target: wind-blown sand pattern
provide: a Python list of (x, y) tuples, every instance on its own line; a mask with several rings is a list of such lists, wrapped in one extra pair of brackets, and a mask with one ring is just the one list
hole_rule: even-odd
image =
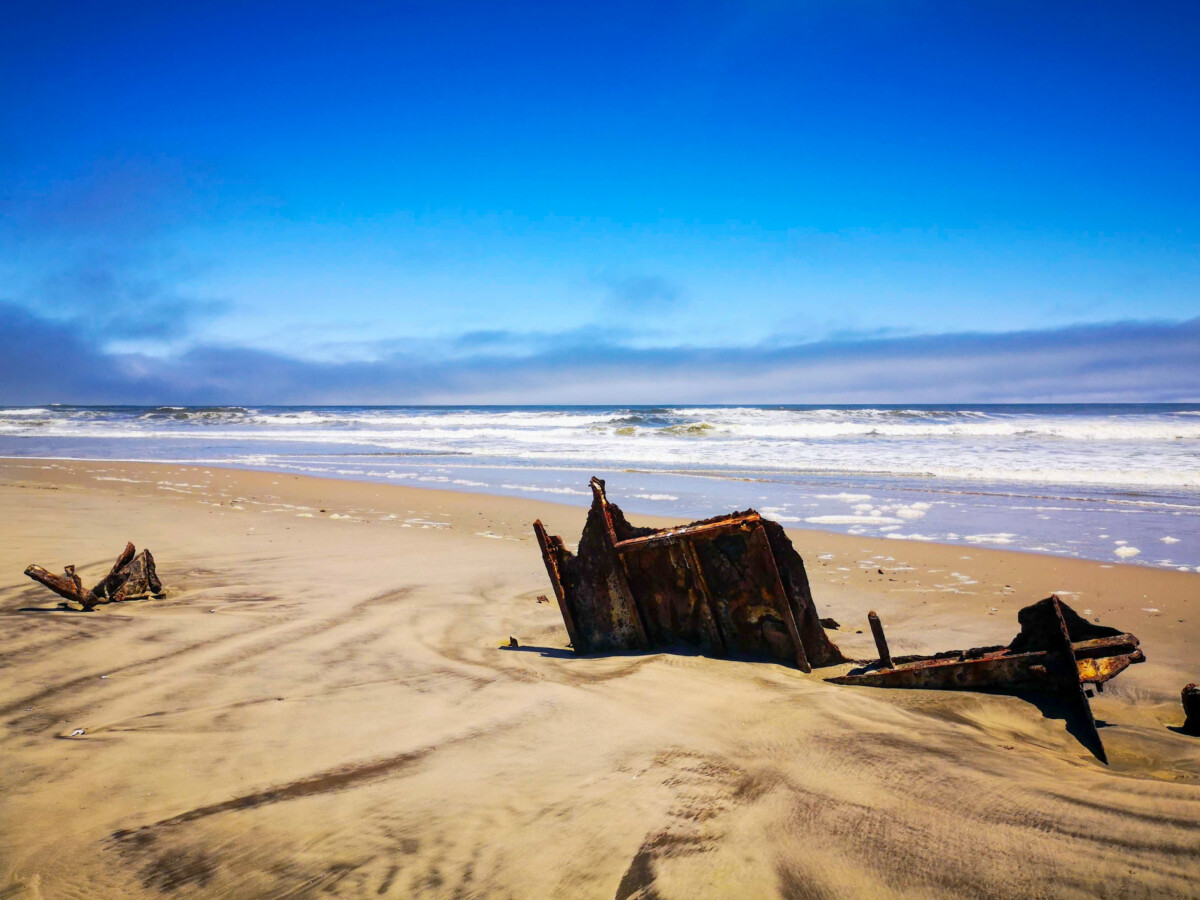
[[(573, 897), (638, 898), (1197, 897), (1200, 881), (1200, 741), (1178, 734), (1180, 686), (1200, 677), (1200, 575), (991, 550), (794, 531), (820, 612), (843, 623), (833, 639), (851, 656), (874, 656), (864, 613), (879, 610), (896, 655), (1007, 641), (1017, 632), (1016, 610), (1057, 590), (1080, 613), (1139, 635), (1149, 662), (1126, 671), (1092, 702), (1112, 765), (1100, 765), (1047, 708), (1010, 696), (838, 687), (796, 670), (780, 665), (665, 653), (575, 658), (553, 601), (529, 525), (539, 516), (553, 533), (578, 535), (585, 510), (515, 499), (175, 465), (0, 461), (0, 684), (0, 848), (0, 897)], [(167, 599), (105, 606), (90, 615), (57, 610), (57, 598), (21, 576), (24, 565), (77, 563), (85, 584), (105, 572), (125, 539), (154, 550)], [(513, 634), (521, 648), (499, 649)]]

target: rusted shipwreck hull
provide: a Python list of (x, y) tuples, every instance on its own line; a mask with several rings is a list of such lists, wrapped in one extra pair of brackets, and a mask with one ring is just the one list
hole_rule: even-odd
[(1055, 595), (1022, 609), (1017, 616), (1022, 629), (1009, 645), (949, 651), (926, 657), (903, 657), (892, 660), (876, 615), (869, 616), (880, 655), (879, 663), (842, 676), (826, 679), (832, 683), (913, 689), (1026, 691), (1059, 695), (1078, 715), (1085, 743), (1089, 743), (1102, 760), (1106, 759), (1088, 700), (1092, 692), (1085, 687), (1090, 684), (1103, 691), (1103, 684), (1131, 665), (1146, 661), (1137, 637), (1117, 629), (1088, 622)]
[(606, 652), (685, 644), (717, 656), (738, 655), (790, 662), (804, 671), (847, 661), (823, 631), (815, 608), (803, 563), (780, 526), (750, 510), (669, 529), (636, 528), (628, 523), (620, 509), (606, 499), (603, 480), (592, 478), (593, 501), (576, 555), (566, 550), (560, 537), (547, 534), (540, 520), (533, 524), (570, 641), (576, 653)]

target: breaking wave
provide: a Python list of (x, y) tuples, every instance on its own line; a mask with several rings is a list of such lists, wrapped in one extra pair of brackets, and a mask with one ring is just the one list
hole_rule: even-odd
[(702, 407), (265, 407), (231, 406), (86, 407), (54, 406), (0, 409), (0, 453), (16, 455), (125, 456), (173, 458), (182, 453), (168, 448), (200, 447), (234, 458), (288, 453), (466, 457), (478, 463), (639, 467), (650, 471), (839, 473), (986, 481), (1184, 488), (1200, 487), (1200, 407), (1194, 406), (1080, 406), (888, 407), (798, 407), (776, 406)]

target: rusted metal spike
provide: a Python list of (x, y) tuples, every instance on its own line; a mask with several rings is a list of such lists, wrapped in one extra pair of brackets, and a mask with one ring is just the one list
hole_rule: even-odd
[(875, 611), (870, 611), (867, 616), (879, 655), (879, 665), (886, 670), (894, 668), (892, 659), (880, 619)]
[(1053, 669), (1049, 667), (1052, 675), (1057, 675), (1061, 691), (1065, 700), (1076, 709), (1083, 732), (1079, 739), (1090, 747), (1100, 760), (1107, 765), (1107, 756), (1090, 706), (1089, 695), (1080, 679), (1073, 646), (1063, 612), (1063, 606), (1057, 595), (1052, 595), (1051, 599), (1059, 627), (1059, 644), (1054, 659)]

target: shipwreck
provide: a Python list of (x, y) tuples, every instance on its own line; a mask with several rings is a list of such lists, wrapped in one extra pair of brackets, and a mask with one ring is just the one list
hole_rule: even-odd
[[(604, 480), (591, 478), (592, 502), (576, 554), (567, 550), (561, 537), (548, 534), (540, 520), (533, 525), (572, 648), (579, 654), (634, 651), (685, 645), (715, 656), (740, 656), (793, 664), (803, 671), (857, 661), (860, 668), (825, 680), (838, 684), (891, 688), (992, 691), (1043, 697), (1063, 708), (1069, 729), (1103, 761), (1107, 759), (1088, 700), (1092, 693), (1129, 666), (1146, 660), (1136, 636), (1085, 620), (1055, 595), (1022, 609), (1017, 616), (1021, 631), (1009, 644), (892, 659), (880, 619), (873, 611), (867, 616), (880, 658), (875, 662), (848, 660), (826, 634), (816, 609), (803, 562), (780, 525), (748, 510), (663, 530), (631, 526), (617, 506), (607, 500)], [(1193, 686), (1184, 689), (1185, 708), (1196, 706), (1200, 691)], [(1184, 729), (1196, 729), (1200, 711), (1190, 714)]]
[(604, 481), (592, 478), (593, 500), (576, 554), (567, 551), (560, 536), (548, 535), (540, 521), (533, 523), (543, 558), (573, 649), (578, 653), (639, 650), (683, 644), (717, 656), (746, 656), (791, 663), (803, 671), (848, 661), (825, 633), (816, 611), (803, 562), (780, 525), (748, 510), (663, 530), (630, 526), (620, 509), (606, 499)]
[(892, 658), (878, 617), (873, 611), (868, 617), (879, 655), (879, 662), (826, 681), (889, 688), (992, 691), (1049, 694), (1059, 698), (1074, 716), (1080, 739), (1103, 761), (1107, 759), (1090, 706), (1091, 684), (1102, 693), (1104, 684), (1131, 665), (1146, 661), (1137, 637), (1110, 627), (1088, 622), (1055, 595), (1019, 610), (1020, 633), (1007, 645), (941, 652), (933, 655)]

